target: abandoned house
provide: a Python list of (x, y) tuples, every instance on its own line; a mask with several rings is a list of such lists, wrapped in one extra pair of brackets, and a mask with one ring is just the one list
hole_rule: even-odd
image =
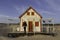
[(26, 22), (27, 26), (26, 27), (26, 31), (29, 32), (41, 32), (42, 31), (41, 27), (42, 29), (42, 16), (39, 14), (41, 13), (39, 13), (34, 9), (31, 7), (29, 7), (23, 14), (19, 16), (20, 22), (20, 31), (23, 32), (24, 32), (23, 23)]

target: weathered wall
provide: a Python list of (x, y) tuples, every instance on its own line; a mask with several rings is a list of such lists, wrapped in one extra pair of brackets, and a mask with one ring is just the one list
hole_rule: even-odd
[[(39, 31), (40, 32), (40, 20), (41, 20), (41, 17), (39, 15), (37, 15), (37, 13), (34, 10), (30, 9), (28, 12), (30, 12), (30, 15), (27, 15), (27, 13), (24, 14), (23, 16), (21, 17), (21, 19), (20, 19), (21, 21), (20, 21), (20, 31), (24, 31), (23, 27), (22, 27), (22, 22), (26, 21), (27, 22), (27, 25), (28, 25), (26, 30), (28, 31), (28, 26), (30, 26), (28, 25), (28, 21), (32, 21), (33, 22), (33, 31), (35, 30), (35, 31)], [(39, 27), (37, 27), (34, 25), (37, 20), (39, 22)], [(34, 12), (34, 15), (31, 15), (31, 12)], [(36, 27), (34, 28), (34, 27)], [(36, 30), (35, 29), (36, 29)]]

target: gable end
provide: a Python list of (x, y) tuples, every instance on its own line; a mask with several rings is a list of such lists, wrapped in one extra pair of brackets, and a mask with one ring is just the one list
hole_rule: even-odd
[(23, 14), (18, 17), (20, 18), (27, 12), (29, 11), (27, 10), (33, 9), (42, 19), (42, 17), (36, 10), (31, 7), (29, 7)]

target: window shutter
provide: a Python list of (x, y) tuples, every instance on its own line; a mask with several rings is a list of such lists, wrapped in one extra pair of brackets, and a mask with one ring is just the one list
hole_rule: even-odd
[(35, 22), (35, 26), (39, 26), (39, 22)]

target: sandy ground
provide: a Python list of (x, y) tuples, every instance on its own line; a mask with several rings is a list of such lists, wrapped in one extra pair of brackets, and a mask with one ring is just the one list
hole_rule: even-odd
[(54, 36), (48, 35), (41, 35), (41, 34), (29, 36), (22, 36), (14, 38), (7, 37), (3, 36), (0, 36), (0, 40), (60, 40), (60, 31), (57, 31), (57, 35), (53, 37)]
[[(48, 35), (41, 35), (41, 34), (29, 36), (22, 36), (14, 38), (7, 37), (2, 35), (1, 34), (2, 33), (0, 29), (0, 39), (1, 40), (60, 40), (60, 26), (56, 29), (58, 29), (56, 33), (57, 33), (57, 35), (53, 37), (54, 36)], [(7, 31), (3, 31), (5, 32)], [(4, 33), (4, 34), (5, 34), (6, 33)]]

